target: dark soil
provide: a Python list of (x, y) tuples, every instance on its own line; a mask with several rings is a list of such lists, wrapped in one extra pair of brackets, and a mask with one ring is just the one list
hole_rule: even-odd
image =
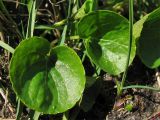
[(14, 109), (16, 109), (14, 105), (15, 101), (13, 100), (15, 100), (15, 96), (13, 92), (11, 84), (9, 80), (9, 74), (8, 70), (9, 66), (9, 60), (8, 53), (5, 53), (3, 52), (2, 51), (0, 52), (5, 54), (0, 54), (0, 118), (15, 118), (16, 114), (15, 116), (16, 110)]

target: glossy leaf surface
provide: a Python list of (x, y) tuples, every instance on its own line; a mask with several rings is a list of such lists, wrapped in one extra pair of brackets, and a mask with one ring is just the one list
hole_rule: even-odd
[(12, 58), (10, 66), (10, 74), (11, 80), (14, 90), (23, 103), (32, 109), (45, 113), (50, 114), (54, 114), (63, 112), (73, 107), (80, 98), (85, 86), (85, 75), (83, 67), (81, 62), (79, 58), (75, 52), (71, 49), (65, 46), (61, 46), (53, 48), (51, 48), (49, 42), (43, 38), (35, 37), (23, 41), (16, 49)]
[(156, 68), (160, 66), (160, 33), (160, 8), (158, 8), (158, 9), (149, 14), (140, 20), (136, 23), (135, 22), (134, 29), (134, 34), (137, 40), (137, 48), (138, 54), (140, 57), (143, 63), (150, 68)]
[[(105, 71), (113, 75), (117, 75), (125, 70), (125, 66), (128, 53), (129, 35), (129, 24), (128, 20), (121, 16), (116, 13), (109, 11), (104, 11), (97, 11), (89, 13), (89, 14), (82, 18), (78, 25), (78, 32), (80, 36), (81, 37), (85, 39), (86, 47), (86, 49), (90, 58), (92, 59), (95, 64)], [(135, 43), (133, 43), (132, 48), (130, 60), (130, 64), (131, 63), (135, 55)]]

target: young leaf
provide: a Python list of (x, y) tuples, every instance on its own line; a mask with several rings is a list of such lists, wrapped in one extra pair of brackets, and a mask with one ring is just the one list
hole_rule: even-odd
[[(125, 70), (125, 66), (128, 53), (129, 39), (129, 24), (128, 20), (116, 13), (110, 11), (104, 10), (100, 10), (102, 11), (98, 11), (92, 12), (87, 15), (81, 19), (78, 25), (78, 32), (80, 36), (81, 37), (85, 39), (86, 47), (87, 52), (89, 56), (97, 66), (98, 66), (105, 71), (111, 74), (116, 75), (124, 71)], [(131, 63), (135, 55), (135, 45), (134, 40), (132, 44), (132, 49), (131, 53), (130, 62)]]
[(28, 0), (28, 9), (29, 13), (28, 24), (27, 29), (26, 38), (31, 37), (33, 36), (34, 28), (35, 24), (36, 16), (37, 11), (40, 5), (43, 1), (44, 0)]
[(150, 68), (155, 68), (159, 67), (160, 63), (160, 44), (160, 12), (160, 8), (158, 8), (158, 9), (149, 14), (136, 23), (135, 22), (134, 29), (134, 34), (137, 40), (137, 48), (138, 54), (144, 64)]
[(75, 15), (74, 18), (75, 19), (80, 19), (87, 14), (92, 11), (96, 10), (96, 8), (97, 0), (86, 0), (82, 6)]
[(51, 48), (49, 42), (43, 38), (37, 37), (33, 37), (23, 41), (20, 44), (16, 49), (11, 60), (10, 69), (10, 76), (12, 84), (14, 90), (17, 95), (25, 105), (34, 110), (48, 114), (54, 114), (63, 112), (73, 107), (80, 98), (85, 86), (85, 74), (84, 69), (81, 62), (79, 58), (73, 50), (65, 46), (61, 46), (53, 48)]

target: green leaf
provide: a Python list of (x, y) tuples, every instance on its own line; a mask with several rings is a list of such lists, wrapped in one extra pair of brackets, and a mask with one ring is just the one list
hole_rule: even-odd
[(134, 105), (130, 103), (130, 104), (125, 105), (125, 110), (129, 111), (130, 113), (132, 111), (134, 106), (132, 106)]
[[(128, 20), (116, 13), (110, 11), (104, 10), (100, 10), (102, 11), (98, 11), (92, 12), (87, 15), (81, 19), (78, 25), (78, 32), (81, 38), (84, 38), (85, 40), (86, 45), (85, 45), (87, 52), (89, 56), (93, 61), (96, 65), (105, 71), (113, 75), (117, 75), (125, 70), (126, 61), (128, 53), (129, 39), (129, 24)], [(135, 55), (135, 49), (136, 51), (134, 40), (133, 40), (131, 53), (130, 62), (131, 63)]]
[(150, 68), (156, 68), (160, 66), (160, 33), (160, 8), (157, 9), (143, 18), (134, 25), (134, 34), (137, 40), (137, 51), (140, 58), (144, 64)]
[(92, 11), (96, 10), (97, 0), (86, 0), (82, 6), (75, 15), (74, 18), (75, 19), (80, 19), (88, 13)]
[(17, 95), (25, 105), (34, 110), (48, 114), (54, 114), (63, 112), (73, 107), (80, 98), (85, 86), (85, 74), (84, 69), (80, 60), (76, 53), (68, 47), (64, 46), (59, 46), (52, 49), (49, 42), (43, 38), (37, 37), (32, 37), (34, 38), (29, 38), (21, 42), (19, 46), (17, 47), (11, 60), (10, 69), (10, 76), (12, 84), (14, 90)]
[(148, 13), (146, 16), (145, 16), (134, 24), (133, 29), (133, 36), (135, 37), (136, 41), (137, 43), (137, 41), (141, 35), (141, 30), (142, 32), (144, 22), (145, 22), (149, 15)]

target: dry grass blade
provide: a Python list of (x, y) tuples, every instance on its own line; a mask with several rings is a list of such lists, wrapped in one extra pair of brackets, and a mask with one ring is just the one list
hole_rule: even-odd
[(0, 40), (0, 46), (5, 49), (12, 53), (14, 53), (14, 49), (12, 47)]

